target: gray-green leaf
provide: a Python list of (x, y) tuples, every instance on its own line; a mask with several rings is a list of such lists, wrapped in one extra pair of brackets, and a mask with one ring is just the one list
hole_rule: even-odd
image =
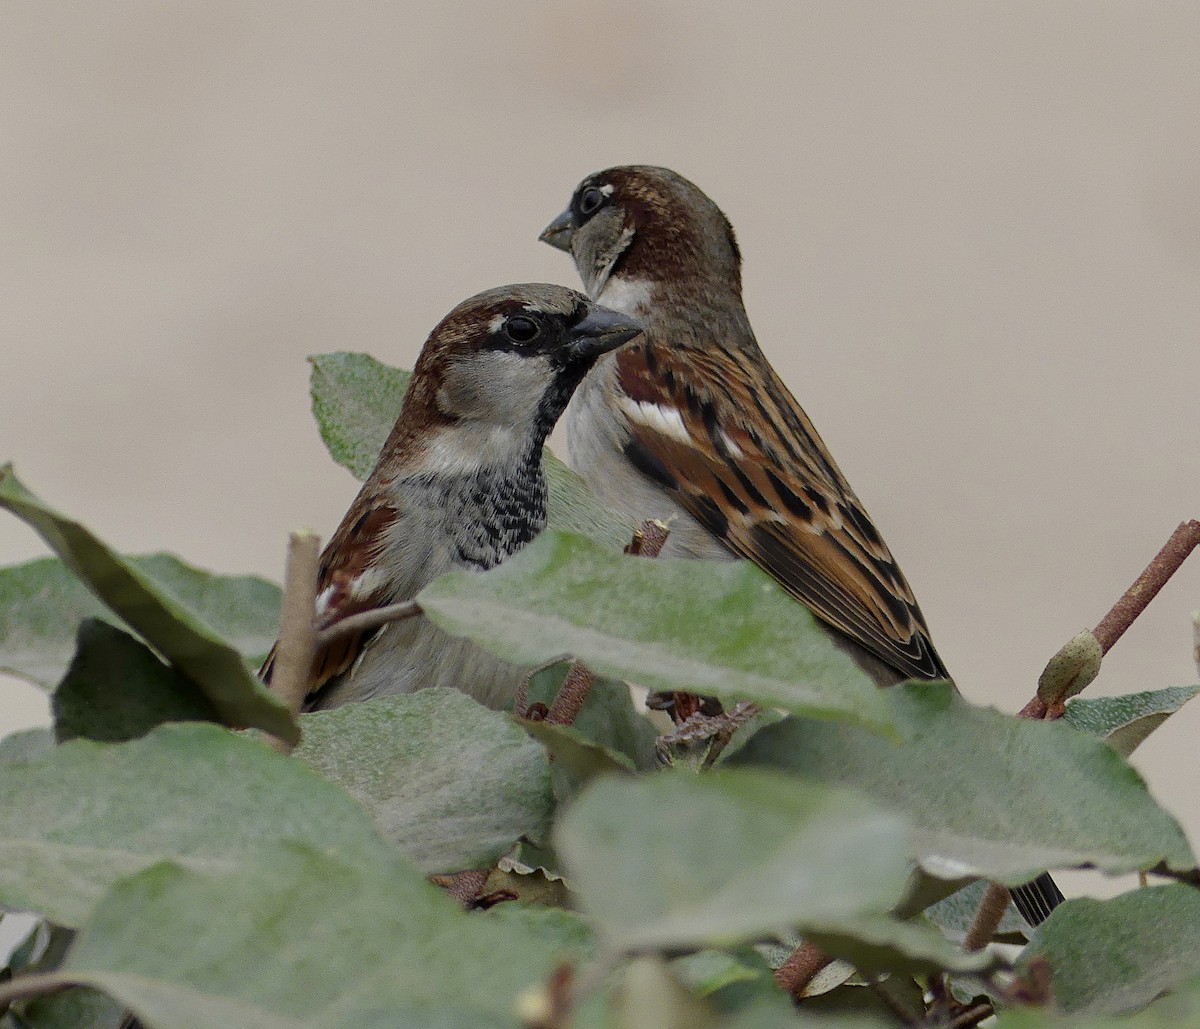
[(1119, 753), (1128, 756), (1156, 729), (1186, 703), (1200, 692), (1200, 686), (1176, 687), (1117, 696), (1089, 698), (1072, 698), (1066, 705), (1062, 720), (1073, 727), (1103, 739)]
[(24, 487), (8, 465), (0, 469), (0, 507), (6, 508), (35, 529), (75, 575), (109, 608), (168, 661), (197, 684), (229, 725), (261, 728), (293, 743), (298, 739), (298, 726), (285, 705), (263, 687), (245, 666), (240, 653), (196, 613), (183, 605), (168, 589), (161, 588), (134, 565), (107, 546), (80, 523), (55, 511)]
[(518, 1029), (514, 1003), (518, 994), (546, 982), (560, 961), (579, 961), (590, 953), (589, 935), (579, 919), (565, 912), (505, 905), (483, 916), (470, 916), (425, 883), (415, 869), (399, 858), (330, 855), (296, 844), (247, 853), (236, 871), (198, 870), (164, 862), (116, 885), (101, 903), (59, 977), (96, 986), (119, 998), (157, 1029), (228, 1029), (232, 1025), (295, 1029)]
[(53, 694), (51, 703), (57, 740), (64, 741), (80, 737), (102, 742), (120, 742), (140, 737), (161, 723), (176, 721), (221, 721), (215, 707), (192, 681), (158, 659), (143, 643), (112, 625), (96, 619), (85, 619), (79, 628), (76, 654), (66, 675)]
[(278, 754), (261, 742), (210, 724), (185, 723), (162, 726), (140, 739), (125, 744), (101, 744), (81, 739), (62, 744), (31, 760), (6, 763), (0, 781), (0, 905), (41, 912), (62, 925), (80, 926), (102, 893), (117, 880), (162, 860), (176, 859), (191, 867), (227, 871), (236, 867), (242, 853), (264, 841), (298, 840), (332, 853), (390, 853), (392, 849), (377, 836), (369, 816), (342, 791), (298, 762)]
[(826, 925), (867, 913), (884, 912), (899, 900), (906, 879), (907, 845), (904, 821), (876, 809), (847, 792), (807, 786), (771, 773), (717, 771), (701, 776), (667, 773), (639, 779), (601, 779), (592, 784), (561, 818), (556, 829), (556, 846), (585, 909), (594, 917), (610, 946), (619, 949), (715, 945), (747, 939), (788, 924)]
[(838, 717), (886, 731), (889, 727), (888, 708), (881, 692), (829, 638), (810, 613), (760, 570), (746, 562), (645, 559), (614, 554), (580, 537), (547, 532), (500, 566), (484, 574), (455, 573), (436, 580), (418, 596), (427, 615), (446, 631), (467, 637), (517, 664), (536, 665), (570, 652), (602, 674), (665, 690), (682, 690), (745, 699), (821, 717)]
[(381, 835), (393, 842), (425, 871), (445, 871), (486, 866), (510, 850), (519, 838), (545, 839), (554, 804), (545, 753), (505, 715), (485, 708), (457, 690), (429, 689), (409, 695), (382, 699), (302, 716), (303, 742), (294, 755), (346, 790), (370, 812)]
[[(43, 558), (0, 569), (0, 670), (49, 690), (63, 675), (74, 651), (76, 627), (85, 618), (97, 618), (128, 628), (59, 558)], [(123, 558), (159, 591), (201, 621), (242, 654), (248, 668), (257, 669), (273, 643), (279, 623), (280, 591), (276, 585), (256, 576), (223, 576), (197, 569), (168, 553)]]
[(969, 704), (944, 684), (909, 684), (882, 691), (904, 740), (899, 747), (848, 725), (792, 718), (761, 730), (730, 762), (736, 765), (761, 765), (788, 770), (810, 782), (856, 787), (885, 809), (907, 814), (915, 828), (916, 853), (925, 870), (944, 879), (983, 877), (1015, 885), (1050, 867), (1094, 867), (1112, 874), (1152, 868), (1164, 861), (1173, 871), (1190, 871), (1196, 863), (1178, 822), (1156, 804), (1139, 774), (1110, 747), (1060, 724), (1019, 719)]
[(1200, 937), (1200, 891), (1179, 883), (1136, 890), (1104, 902), (1085, 897), (1062, 903), (1040, 927), (1020, 957), (1017, 970), (1025, 969), (1037, 957), (1047, 962), (1054, 999), (1063, 1011), (1085, 1015), (1122, 1014), (1140, 1009), (1165, 992), (1197, 976), (1196, 940)]

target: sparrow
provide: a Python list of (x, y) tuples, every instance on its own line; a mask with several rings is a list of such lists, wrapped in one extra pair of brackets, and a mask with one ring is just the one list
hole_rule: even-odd
[[(400, 413), (373, 469), (319, 558), (317, 618), (326, 620), (411, 599), (434, 578), (453, 570), (483, 571), (496, 566), (536, 537), (547, 524), (547, 488), (543, 465), (543, 444), (579, 384), (597, 360), (641, 333), (642, 327), (634, 318), (600, 307), (575, 290), (547, 284), (520, 284), (492, 289), (459, 303), (433, 330), (418, 357)], [(304, 709), (315, 710), (437, 686), (458, 688), (489, 707), (504, 708), (512, 699), (526, 670), (493, 657), (466, 640), (448, 635), (420, 616), (335, 640), (316, 654)], [(270, 682), (273, 651), (259, 675)]]
[[(761, 351), (742, 302), (741, 253), (731, 224), (715, 203), (693, 183), (667, 168), (623, 165), (587, 176), (576, 188), (566, 209), (545, 228), (539, 239), (571, 255), (589, 297), (646, 325), (640, 340), (599, 360), (569, 404), (566, 415), (569, 463), (603, 502), (639, 521), (656, 517), (672, 526), (663, 555), (713, 559), (747, 558), (770, 574), (787, 592), (810, 609), (834, 641), (881, 687), (912, 679), (950, 679), (914, 595), (894, 557), (807, 415)], [(1031, 925), (1041, 921), (1062, 896), (1047, 876), (1013, 892), (1020, 909)]]

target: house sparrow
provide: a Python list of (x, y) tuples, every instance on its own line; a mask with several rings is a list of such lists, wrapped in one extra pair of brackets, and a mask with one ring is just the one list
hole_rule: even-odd
[[(578, 185), (567, 209), (542, 232), (540, 239), (570, 254), (591, 298), (639, 319), (647, 328), (639, 341), (600, 360), (571, 400), (566, 416), (569, 462), (602, 501), (638, 520), (658, 518), (672, 525), (664, 555), (708, 558), (746, 558), (760, 566), (814, 613), (833, 639), (882, 687), (910, 679), (949, 679), (914, 595), (886, 544), (808, 418), (760, 350), (742, 303), (740, 253), (731, 224), (714, 202), (692, 183), (666, 168), (626, 165), (590, 175)], [(1061, 897), (1051, 880), (1046, 896), (1037, 895), (1040, 881), (1015, 890), (1023, 915), (1035, 925)]]
[[(594, 362), (643, 331), (636, 320), (598, 306), (573, 290), (544, 283), (495, 288), (462, 302), (433, 329), (420, 354), (398, 418), (373, 469), (322, 554), (319, 567), (318, 615), (336, 613), (338, 617), (410, 599), (438, 575), (457, 569), (486, 570), (498, 564), (538, 535), (546, 525), (547, 490), (542, 457), (544, 441)], [(449, 636), (421, 617), (335, 640), (316, 655), (305, 710), (315, 710), (434, 686), (455, 687), (491, 707), (505, 707), (517, 690), (524, 670), (493, 657), (464, 639)], [(269, 682), (274, 657), (268, 657), (260, 676)]]

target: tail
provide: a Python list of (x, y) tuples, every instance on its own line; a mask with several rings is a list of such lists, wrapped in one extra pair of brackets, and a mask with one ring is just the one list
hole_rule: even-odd
[(1012, 900), (1021, 915), (1032, 928), (1042, 923), (1065, 898), (1057, 885), (1049, 873), (1043, 873), (1035, 879), (1011, 889)]

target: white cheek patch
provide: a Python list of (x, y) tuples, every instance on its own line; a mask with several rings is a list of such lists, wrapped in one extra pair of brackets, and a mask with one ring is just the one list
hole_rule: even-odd
[(636, 401), (624, 396), (620, 401), (621, 408), (628, 418), (678, 442), (689, 444), (693, 441), (681, 414), (677, 409), (646, 401)]
[(649, 309), (651, 292), (650, 283), (640, 280), (630, 280), (619, 278), (609, 278), (596, 300), (605, 306), (623, 313), (634, 315), (643, 314)]

